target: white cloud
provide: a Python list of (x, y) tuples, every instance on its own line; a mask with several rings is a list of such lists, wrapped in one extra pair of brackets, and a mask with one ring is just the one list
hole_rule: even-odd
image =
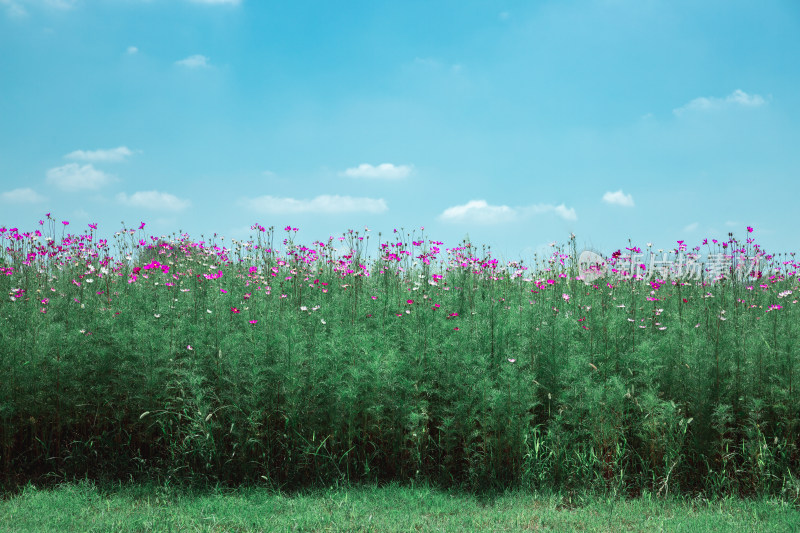
[(760, 107), (766, 103), (765, 99), (759, 95), (751, 95), (739, 89), (737, 89), (727, 96), (723, 98), (711, 97), (700, 97), (692, 100), (683, 106), (672, 110), (675, 115), (680, 116), (685, 113), (694, 111), (698, 112), (718, 110), (733, 106), (754, 107)]
[(104, 150), (97, 150), (91, 151), (77, 150), (70, 153), (65, 156), (68, 159), (95, 162), (117, 162), (122, 161), (134, 153), (124, 145), (116, 148)]
[(129, 46), (126, 50), (127, 54), (132, 55), (137, 54), (139, 50), (136, 46)]
[(27, 188), (20, 188), (1, 193), (0, 198), (7, 203), (39, 203), (44, 201), (47, 199), (37, 193), (33, 189)]
[(602, 200), (606, 203), (613, 205), (617, 205), (625, 207), (634, 207), (634, 201), (632, 195), (623, 193), (621, 189), (615, 192), (606, 192), (603, 196)]
[(484, 200), (472, 200), (463, 205), (454, 206), (445, 209), (439, 217), (441, 220), (455, 222), (473, 221), (482, 224), (492, 224), (496, 223), (509, 222), (516, 218), (518, 215), (515, 209), (505, 205), (496, 206), (490, 205)]
[(480, 224), (495, 224), (512, 222), (521, 218), (543, 214), (552, 213), (565, 220), (577, 220), (577, 215), (574, 208), (568, 208), (564, 205), (538, 204), (514, 208), (506, 205), (490, 205), (484, 200), (472, 200), (463, 205), (454, 206), (446, 209), (439, 215), (439, 219), (449, 222), (474, 222)]
[(372, 198), (331, 195), (321, 195), (311, 199), (305, 199), (283, 198), (267, 195), (245, 200), (241, 202), (254, 211), (265, 213), (282, 214), (316, 213), (325, 214), (337, 214), (361, 212), (376, 214), (382, 213), (388, 210), (385, 200)]
[(413, 167), (409, 165), (394, 165), (390, 163), (385, 163), (375, 166), (368, 164), (362, 164), (357, 167), (348, 168), (339, 175), (355, 178), (395, 179), (401, 179), (410, 175), (413, 171)]
[(540, 204), (529, 206), (521, 209), (524, 212), (528, 212), (535, 215), (550, 213), (554, 213), (564, 220), (574, 221), (577, 220), (577, 215), (574, 208), (567, 208), (563, 203), (559, 205)]
[(154, 210), (177, 211), (181, 211), (189, 207), (191, 204), (190, 200), (181, 199), (171, 194), (153, 190), (151, 191), (142, 191), (136, 192), (129, 196), (124, 193), (119, 193), (116, 197), (118, 202), (130, 206)]
[(699, 222), (694, 222), (689, 224), (683, 228), (683, 231), (689, 233), (696, 231), (699, 226)]
[(175, 64), (189, 68), (204, 68), (209, 66), (209, 58), (200, 54), (196, 54), (175, 62)]
[(74, 163), (70, 163), (60, 167), (53, 168), (47, 171), (46, 178), (46, 182), (63, 190), (71, 191), (84, 190), (96, 190), (112, 181), (114, 177), (94, 168), (91, 164), (81, 165)]

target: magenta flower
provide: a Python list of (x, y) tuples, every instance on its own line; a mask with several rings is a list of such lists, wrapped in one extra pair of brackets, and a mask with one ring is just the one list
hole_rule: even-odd
[(234, 313), (239, 313), (241, 312), (238, 308), (234, 307), (231, 307), (231, 312)]
[(65, 226), (69, 225), (69, 222), (67, 221), (62, 221), (62, 224)]
[(747, 226), (747, 230), (750, 234), (751, 233), (754, 231), (753, 227)]
[(408, 303), (409, 305), (414, 303), (412, 299), (408, 299), (407, 301), (407, 305)]
[(251, 324), (255, 324), (259, 321), (257, 320), (250, 320), (249, 323)]

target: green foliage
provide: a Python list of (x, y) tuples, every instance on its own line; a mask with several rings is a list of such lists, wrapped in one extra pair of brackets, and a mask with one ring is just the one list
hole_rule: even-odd
[(765, 287), (748, 290), (738, 281), (725, 279), (711, 284), (682, 280), (664, 282), (657, 293), (643, 280), (586, 284), (574, 278), (574, 260), (559, 254), (522, 278), (470, 249), (443, 271), (387, 256), (362, 269), (358, 237), (351, 235), (350, 252), (310, 262), (308, 250), (287, 241), (288, 253), (244, 247), (232, 249), (163, 240), (141, 252), (138, 263), (112, 263), (96, 257), (44, 267), (18, 265), (4, 283), (25, 292), (0, 302), (0, 473), (8, 485), (33, 479), (132, 478), (229, 484), (267, 482), (290, 487), (337, 483), (402, 481), (481, 490), (511, 486), (574, 490), (584, 487), (621, 494), (779, 495), (797, 503), (800, 432), (797, 380), (797, 306), (787, 297), (776, 310), (777, 293), (797, 289), (795, 276), (775, 277)]

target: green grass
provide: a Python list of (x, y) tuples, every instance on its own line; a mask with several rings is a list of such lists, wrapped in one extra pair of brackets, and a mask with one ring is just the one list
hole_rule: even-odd
[(393, 485), (384, 487), (336, 488), (288, 494), (258, 488), (206, 491), (185, 491), (162, 487), (124, 485), (109, 489), (99, 489), (90, 483), (63, 485), (51, 490), (39, 490), (29, 486), (16, 496), (0, 501), (0, 532), (52, 532), (237, 531), (591, 531), (604, 532), (633, 531), (737, 531), (793, 532), (800, 526), (800, 510), (784, 502), (767, 499), (752, 500), (724, 499), (712, 501), (654, 497), (649, 494), (635, 500), (629, 500), (592, 496), (547, 496), (515, 491), (488, 497), (424, 488), (410, 488)]

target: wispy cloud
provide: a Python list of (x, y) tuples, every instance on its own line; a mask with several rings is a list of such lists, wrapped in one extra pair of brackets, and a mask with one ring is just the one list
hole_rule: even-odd
[(5, 6), (8, 15), (12, 17), (26, 17), (29, 13), (27, 8), (33, 8), (33, 10), (42, 9), (57, 10), (66, 11), (75, 8), (78, 4), (80, 0), (0, 0), (0, 7)]
[(46, 198), (40, 195), (30, 188), (20, 188), (1, 193), (0, 198), (3, 202), (10, 203), (40, 203), (46, 200)]
[(449, 71), (456, 74), (462, 71), (463, 67), (460, 63), (453, 63), (451, 64), (443, 62), (438, 59), (430, 57), (415, 57), (410, 66), (411, 69), (426, 72), (444, 72)]
[(189, 0), (190, 2), (198, 4), (215, 5), (239, 5), (241, 2), (241, 0)]
[(196, 54), (188, 57), (184, 59), (176, 61), (175, 64), (181, 66), (188, 68), (204, 68), (209, 66), (209, 58), (200, 54)]
[(512, 207), (505, 205), (490, 205), (484, 200), (472, 200), (463, 205), (459, 205), (447, 208), (439, 215), (439, 219), (448, 222), (460, 223), (465, 222), (472, 222), (480, 224), (496, 224), (513, 222), (526, 217), (552, 213), (565, 220), (573, 221), (578, 219), (574, 208), (568, 208), (563, 204), (558, 205), (546, 204), (537, 204), (520, 207)]
[(23, 17), (28, 14), (24, 7), (18, 2), (13, 0), (0, 0), (0, 6), (5, 6), (7, 14), (12, 17)]
[(129, 46), (126, 50), (127, 54), (132, 55), (133, 55), (137, 54), (139, 50), (138, 47), (134, 46)]
[(70, 163), (62, 166), (53, 168), (47, 171), (46, 178), (46, 182), (66, 191), (91, 190), (96, 190), (109, 183), (114, 179), (112, 176), (94, 168), (91, 164), (81, 165), (74, 163)]
[(77, 0), (41, 0), (40, 2), (48, 7), (66, 10), (71, 9), (76, 6)]
[(699, 226), (699, 222), (694, 222), (689, 224), (683, 228), (683, 231), (689, 233), (693, 232), (697, 230)]
[(714, 97), (700, 97), (692, 100), (683, 106), (672, 110), (675, 115), (680, 116), (688, 112), (700, 112), (716, 110), (735, 106), (752, 108), (764, 105), (766, 101), (762, 96), (755, 94), (751, 95), (741, 90), (737, 89), (727, 96), (722, 98)]
[(521, 208), (522, 213), (535, 215), (553, 213), (557, 215), (564, 220), (573, 221), (577, 220), (577, 215), (574, 208), (567, 208), (563, 203), (559, 205), (543, 204), (538, 204)]
[(188, 208), (192, 203), (188, 200), (179, 198), (169, 193), (153, 190), (151, 191), (142, 191), (136, 192), (129, 196), (124, 193), (119, 193), (116, 197), (118, 202), (129, 206), (153, 210), (170, 211), (177, 212)]
[(401, 179), (410, 175), (413, 171), (413, 167), (409, 165), (396, 165), (389, 163), (385, 163), (375, 166), (368, 164), (362, 164), (356, 167), (349, 168), (339, 174), (343, 176), (355, 178), (386, 179)]
[(317, 213), (328, 214), (338, 214), (362, 212), (375, 214), (379, 214), (387, 211), (388, 207), (385, 200), (365, 197), (357, 197), (333, 195), (322, 195), (309, 199), (282, 198), (266, 195), (260, 197), (241, 200), (244, 205), (254, 211), (262, 213), (283, 214)]
[(634, 202), (633, 198), (631, 194), (625, 194), (621, 189), (615, 192), (606, 192), (602, 198), (603, 202), (607, 203), (611, 205), (617, 205), (625, 207), (634, 207)]
[(93, 162), (116, 162), (123, 161), (134, 153), (124, 145), (116, 148), (103, 150), (91, 150), (87, 151), (81, 150), (77, 150), (70, 153), (65, 156), (68, 159)]

